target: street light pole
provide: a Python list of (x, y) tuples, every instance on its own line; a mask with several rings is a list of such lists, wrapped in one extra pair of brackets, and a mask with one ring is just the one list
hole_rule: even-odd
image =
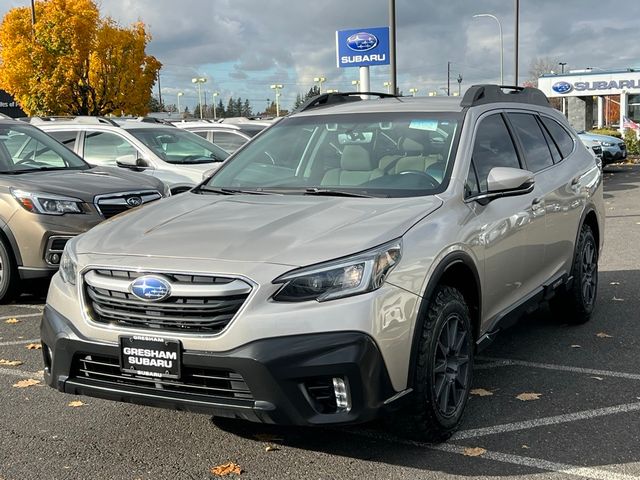
[(318, 83), (318, 93), (321, 94), (322, 92), (322, 82), (323, 84), (326, 80), (326, 78), (324, 77), (315, 77), (314, 80), (314, 82)]
[(447, 64), (447, 96), (450, 96), (450, 66), (451, 62), (448, 61)]
[(32, 25), (35, 31), (36, 16), (35, 7), (35, 0), (31, 0), (32, 19)]
[(213, 107), (213, 115), (214, 121), (217, 120), (217, 114), (216, 97), (219, 96), (219, 92), (214, 92), (212, 93), (213, 101), (212, 99)]
[[(566, 104), (566, 97), (562, 97), (562, 112), (566, 117), (566, 109), (567, 111)], [(564, 74), (565, 67), (567, 64), (567, 62), (559, 62), (559, 64), (561, 67), (561, 74)]]
[(387, 81), (386, 80), (383, 84), (383, 86), (387, 88), (387, 92), (388, 94), (391, 93), (391, 82)]
[(519, 68), (519, 24), (520, 8), (520, 4), (519, 0), (515, 0), (515, 56), (514, 61), (515, 59), (515, 86), (518, 86)]
[(283, 84), (274, 84), (269, 87), (275, 91), (276, 105), (276, 117), (279, 117), (280, 113), (280, 103), (279, 99), (281, 94), (280, 95), (280, 91), (283, 87)]
[(473, 16), (473, 18), (484, 17), (492, 18), (497, 22), (499, 29), (500, 53), (500, 85), (504, 85), (504, 57), (503, 36), (503, 32), (501, 23), (499, 19), (495, 15), (489, 14), (478, 14)]
[(192, 83), (197, 84), (198, 88), (199, 107), (200, 119), (203, 119), (203, 115), (202, 94), (202, 84), (206, 83), (207, 79), (202, 77), (195, 77), (197, 78), (192, 78)]
[(457, 78), (458, 86), (458, 96), (462, 95), (461, 94), (461, 84), (463, 80), (463, 78), (460, 72)]
[(181, 116), (182, 115), (180, 102), (180, 98), (184, 95), (183, 92), (178, 92), (177, 95), (177, 108), (179, 116)]
[(389, 49), (390, 71), (390, 89), (393, 94), (397, 94), (397, 73), (396, 50), (396, 13), (395, 0), (389, 0)]

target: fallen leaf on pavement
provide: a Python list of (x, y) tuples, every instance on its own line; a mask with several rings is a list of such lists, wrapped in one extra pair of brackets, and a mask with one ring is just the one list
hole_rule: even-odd
[(603, 380), (603, 377), (596, 376), (592, 376), (589, 378), (595, 379), (601, 381)]
[(265, 447), (265, 451), (268, 452), (277, 451), (280, 449), (276, 446), (269, 445)]
[(615, 282), (610, 282), (610, 285), (620, 285), (620, 282), (619, 282), (613, 281)]
[(524, 444), (522, 446), (523, 449), (530, 449), (530, 447), (528, 445)]
[(25, 348), (31, 350), (40, 350), (42, 347), (43, 346), (39, 343), (29, 343), (31, 344), (27, 344)]
[(239, 475), (243, 472), (242, 468), (238, 465), (232, 462), (223, 464), (217, 466), (210, 469), (210, 473), (217, 476), (226, 476), (232, 474)]
[(481, 396), (479, 397), (489, 396), (493, 395), (493, 392), (487, 390), (482, 388), (478, 388), (476, 389), (472, 389), (470, 392), (471, 395)]
[(612, 299), (614, 301), (624, 301), (624, 299), (622, 298), (618, 298), (614, 296)]
[(20, 322), (21, 321), (16, 318), (12, 318), (5, 320), (5, 323), (10, 324), (16, 324)]
[(602, 338), (612, 338), (612, 336), (604, 332), (600, 332), (596, 334), (597, 337)]
[(20, 388), (24, 388), (40, 384), (40, 380), (30, 379), (24, 379), (26, 380), (21, 380), (19, 381), (15, 384), (13, 384), (13, 387)]
[(573, 348), (582, 348), (581, 345), (575, 344), (574, 344), (569, 347)]
[(0, 365), (5, 366), (18, 366), (23, 364), (23, 361), (13, 360), (0, 359)]
[(528, 401), (537, 400), (543, 395), (539, 393), (525, 392), (527, 393), (522, 393), (516, 396), (517, 399), (523, 401)]
[(464, 448), (463, 455), (468, 456), (475, 457), (480, 456), (486, 453), (486, 449), (479, 447), (475, 447), (473, 448)]
[(79, 407), (85, 405), (85, 403), (81, 401), (77, 400), (67, 403), (69, 404), (67, 405), (70, 407)]

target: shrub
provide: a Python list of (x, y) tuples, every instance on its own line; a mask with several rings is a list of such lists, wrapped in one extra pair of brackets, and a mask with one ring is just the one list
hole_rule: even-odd
[(640, 141), (637, 134), (635, 130), (631, 129), (625, 129), (624, 139), (628, 154), (633, 155), (640, 155)]

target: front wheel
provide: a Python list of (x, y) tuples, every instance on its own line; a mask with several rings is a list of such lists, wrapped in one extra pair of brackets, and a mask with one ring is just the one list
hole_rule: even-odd
[(575, 252), (571, 274), (573, 279), (571, 285), (567, 291), (560, 293), (550, 301), (552, 309), (559, 314), (561, 321), (573, 324), (581, 324), (586, 322), (590, 319), (595, 306), (598, 282), (598, 247), (591, 228), (587, 225), (582, 225)]
[(457, 289), (446, 286), (439, 286), (433, 294), (420, 335), (415, 367), (414, 384), (414, 391), (405, 410), (397, 413), (395, 424), (405, 433), (425, 441), (434, 442), (444, 441), (452, 435), (459, 425), (467, 402), (472, 381), (473, 358), (474, 350), (472, 325), (468, 307), (463, 296)]
[(0, 303), (8, 303), (16, 297), (18, 293), (18, 274), (12, 252), (7, 246), (5, 242), (0, 239)]

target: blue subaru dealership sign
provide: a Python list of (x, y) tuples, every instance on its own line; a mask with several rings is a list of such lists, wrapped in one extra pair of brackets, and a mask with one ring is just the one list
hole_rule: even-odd
[(344, 30), (336, 31), (336, 41), (337, 63), (338, 68), (383, 65), (389, 64), (389, 27), (377, 27), (371, 28)]

